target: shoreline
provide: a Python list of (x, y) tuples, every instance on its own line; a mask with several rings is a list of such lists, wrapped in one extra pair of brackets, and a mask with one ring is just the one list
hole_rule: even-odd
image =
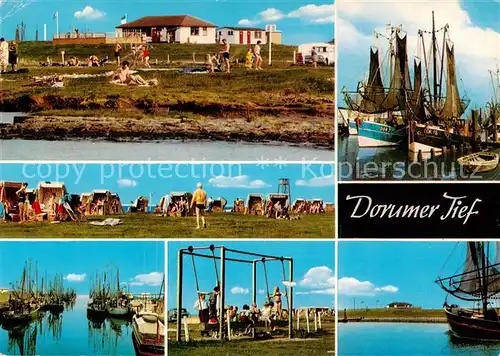
[[(446, 324), (447, 322), (446, 317), (396, 317), (392, 318), (388, 317), (381, 317), (379, 318), (365, 318), (361, 320), (353, 322), (347, 322), (347, 324), (355, 323), (359, 322), (360, 323), (418, 323), (423, 324), (421, 323), (440, 324)], [(344, 324), (341, 319), (339, 319), (339, 324)]]
[(334, 150), (334, 130), (333, 119), (330, 123), (321, 118), (296, 118), (290, 117), (280, 118), (258, 117), (253, 119), (233, 118), (229, 119), (219, 118), (194, 119), (184, 118), (150, 118), (96, 117), (43, 115), (45, 116), (29, 116), (18, 119), (14, 124), (0, 124), (0, 139), (53, 140), (85, 139), (122, 142), (177, 140), (215, 141), (256, 143), (285, 143), (312, 148)]

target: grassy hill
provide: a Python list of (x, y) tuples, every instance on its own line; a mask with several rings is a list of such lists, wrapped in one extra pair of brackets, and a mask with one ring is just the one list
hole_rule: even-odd
[[(60, 52), (64, 49), (67, 58), (73, 56), (82, 59), (91, 55), (96, 55), (101, 58), (107, 55), (109, 58), (114, 60), (114, 45), (109, 44), (91, 45), (54, 45), (50, 42), (34, 41), (28, 41), (19, 43), (19, 56), (23, 63), (25, 63), (45, 61), (47, 57), (51, 57), (53, 61), (60, 61)], [(168, 58), (172, 61), (191, 61), (195, 52), (197, 61), (203, 61), (207, 53), (214, 54), (220, 52), (221, 46), (217, 44), (177, 44), (155, 43), (149, 46), (151, 61), (166, 62)], [(293, 52), (297, 50), (297, 46), (279, 45), (273, 45), (272, 50), (273, 59), (277, 61), (293, 61)], [(231, 59), (244, 58), (248, 45), (231, 45)], [(268, 46), (262, 46), (262, 55), (265, 59), (268, 58)], [(130, 45), (127, 45), (123, 54), (124, 58), (130, 51)]]

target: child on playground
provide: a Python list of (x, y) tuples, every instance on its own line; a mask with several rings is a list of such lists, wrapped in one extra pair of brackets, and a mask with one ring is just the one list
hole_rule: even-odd
[(205, 62), (205, 68), (208, 72), (213, 73), (215, 72), (214, 57), (210, 54), (209, 53), (206, 55)]

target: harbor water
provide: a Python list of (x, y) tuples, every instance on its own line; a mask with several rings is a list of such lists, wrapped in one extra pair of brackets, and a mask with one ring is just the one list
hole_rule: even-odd
[(332, 161), (334, 156), (333, 150), (320, 149), (304, 146), (295, 146), (283, 143), (259, 144), (236, 142), (167, 140), (159, 141), (119, 142), (80, 140), (57, 141), (12, 139), (14, 140), (0, 140), (0, 159), (13, 161), (26, 160), (76, 160), (80, 161), (95, 160), (117, 161), (115, 160), (140, 161), (152, 160), (157, 161), (201, 161), (205, 160), (216, 161)]
[(0, 354), (11, 355), (121, 355), (135, 355), (132, 337), (132, 329), (130, 321), (115, 319), (108, 319), (103, 323), (93, 323), (87, 320), (86, 309), (88, 298), (79, 296), (74, 306), (67, 309), (57, 317), (48, 312), (40, 313), (38, 319), (32, 322), (22, 330), (10, 331), (0, 328)]
[(403, 355), (407, 356), (442, 355), (479, 356), (498, 356), (500, 352), (500, 343), (486, 343), (468, 342), (452, 337), (449, 332), (447, 324), (392, 323), (370, 323), (358, 322), (358, 323), (339, 324), (338, 354), (344, 356), (398, 356)]
[(393, 147), (359, 148), (357, 136), (341, 137), (338, 142), (338, 148), (339, 155), (338, 159), (340, 179), (345, 181), (354, 180), (500, 180), (500, 165), (493, 172), (469, 174), (457, 162), (458, 158), (471, 152), (451, 152), (433, 157), (424, 155), (423, 160), (419, 160), (416, 154), (412, 155), (406, 149)]

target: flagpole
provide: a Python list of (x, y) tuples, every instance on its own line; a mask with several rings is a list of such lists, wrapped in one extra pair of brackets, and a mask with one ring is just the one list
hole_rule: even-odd
[(57, 10), (56, 15), (56, 30), (57, 38), (59, 38), (59, 13)]

